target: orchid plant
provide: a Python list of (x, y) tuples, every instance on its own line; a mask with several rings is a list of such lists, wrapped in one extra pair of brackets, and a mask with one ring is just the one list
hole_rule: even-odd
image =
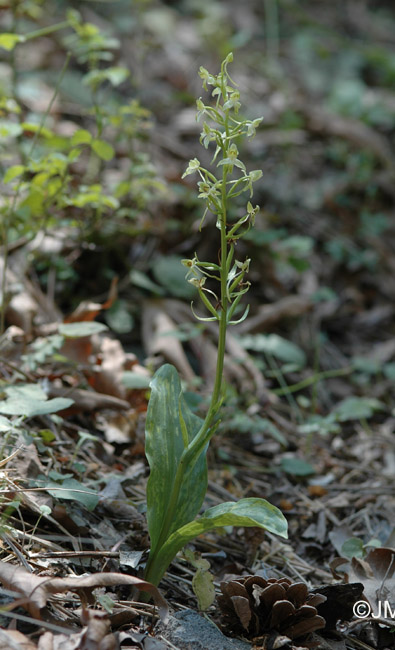
[[(214, 528), (229, 526), (259, 527), (287, 538), (287, 521), (279, 510), (262, 498), (244, 498), (236, 502), (226, 502), (210, 508), (198, 516), (207, 491), (207, 449), (219, 423), (219, 413), (223, 399), (222, 390), (226, 334), (228, 326), (241, 321), (247, 316), (248, 306), (240, 318), (236, 318), (241, 299), (248, 290), (249, 283), (245, 278), (251, 260), (238, 261), (235, 257), (235, 244), (253, 225), (259, 209), (248, 200), (242, 215), (234, 221), (229, 218), (229, 203), (246, 192), (252, 199), (254, 183), (262, 176), (261, 170), (247, 171), (240, 157), (237, 145), (241, 138), (253, 136), (262, 119), (244, 120), (239, 117), (240, 94), (227, 69), (234, 57), (230, 52), (222, 63), (220, 73), (214, 76), (201, 66), (199, 73), (205, 90), (211, 89), (212, 102), (205, 104), (201, 97), (197, 101), (197, 120), (204, 119), (200, 142), (207, 149), (213, 145), (212, 169), (205, 169), (197, 158), (190, 161), (184, 175), (197, 175), (199, 196), (206, 204), (200, 227), (202, 228), (207, 212), (215, 215), (220, 247), (218, 262), (202, 262), (196, 256), (183, 262), (187, 269), (186, 277), (197, 289), (202, 304), (207, 312), (206, 316), (195, 314), (200, 321), (218, 321), (219, 330), (215, 382), (206, 416), (203, 420), (190, 411), (183, 396), (177, 370), (168, 363), (159, 369), (152, 380), (146, 425), (146, 455), (151, 469), (147, 487), (147, 515), (151, 546), (144, 579), (157, 585), (179, 550), (198, 535)], [(219, 286), (218, 293), (205, 286), (209, 278), (211, 287), (216, 281)]]

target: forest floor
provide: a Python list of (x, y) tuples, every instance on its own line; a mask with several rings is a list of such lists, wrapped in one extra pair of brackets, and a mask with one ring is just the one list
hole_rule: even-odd
[[(3, 33), (37, 34), (15, 46), (1, 36), (3, 82), (0, 109), (2, 256), (0, 263), (3, 331), (0, 340), (1, 525), (0, 530), (0, 647), (31, 650), (132, 648), (221, 650), (232, 637), (254, 648), (395, 649), (395, 415), (394, 392), (395, 370), (395, 13), (391, 2), (352, 0), (331, 3), (289, 0), (174, 1), (53, 3), (46, 13), (44, 2), (0, 3)], [(247, 497), (263, 497), (282, 511), (289, 522), (287, 541), (257, 528), (229, 528), (200, 536), (175, 558), (159, 587), (173, 615), (170, 636), (153, 603), (139, 602), (133, 579), (141, 576), (150, 547), (146, 518), (146, 487), (149, 471), (143, 447), (150, 378), (165, 361), (179, 370), (190, 409), (202, 414), (213, 386), (217, 330), (196, 320), (189, 306), (195, 296), (180, 261), (197, 253), (200, 259), (218, 260), (219, 239), (210, 214), (199, 231), (203, 211), (193, 179), (182, 177), (190, 159), (211, 160), (199, 143), (201, 124), (196, 122), (196, 98), (204, 94), (198, 72), (200, 65), (215, 73), (229, 50), (235, 53), (230, 75), (238, 83), (246, 118), (265, 117), (255, 137), (242, 148), (247, 169), (263, 169), (252, 199), (261, 206), (254, 228), (237, 244), (238, 259), (251, 258), (248, 319), (229, 330), (224, 371), (225, 395), (219, 427), (208, 452), (209, 484), (205, 506)], [(309, 600), (300, 583), (328, 600), (300, 610), (299, 621), (322, 615), (324, 628), (289, 639), (271, 612), (278, 596), (266, 603), (265, 615), (246, 620), (232, 597), (234, 581), (257, 576), (255, 596), (276, 581), (299, 590), (295, 607)], [(235, 616), (225, 616), (211, 595), (223, 583), (233, 585), (225, 597)], [(185, 616), (185, 611), (200, 612), (202, 639)], [(218, 636), (204, 642), (207, 619), (216, 622)], [(67, 19), (68, 24), (53, 31), (45, 29)], [(354, 610), (359, 600), (369, 609)]]

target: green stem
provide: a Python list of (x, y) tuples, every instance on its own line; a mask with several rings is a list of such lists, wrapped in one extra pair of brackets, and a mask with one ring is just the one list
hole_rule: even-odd
[(36, 30), (24, 35), (24, 40), (26, 41), (41, 37), (46, 36), (57, 31), (70, 27), (69, 21), (64, 21), (53, 25), (49, 26)]
[[(220, 271), (221, 287), (221, 300), (219, 326), (219, 335), (217, 356), (216, 373), (213, 391), (208, 411), (199, 432), (184, 450), (179, 463), (174, 481), (167, 511), (157, 543), (150, 553), (145, 572), (145, 579), (154, 584), (158, 584), (166, 568), (161, 567), (157, 561), (158, 553), (169, 536), (186, 470), (191, 468), (197, 460), (200, 454), (214, 433), (215, 429), (212, 425), (221, 403), (221, 394), (226, 338), (228, 304), (227, 295), (227, 258), (228, 254), (226, 229), (227, 223), (227, 209), (226, 182), (228, 171), (224, 164), (222, 179), (222, 199), (221, 212), (219, 216), (221, 233)], [(226, 157), (225, 150), (223, 156)]]
[(297, 392), (313, 384), (314, 385), (320, 381), (331, 378), (348, 375), (353, 372), (353, 367), (346, 367), (344, 368), (323, 371), (315, 374), (302, 380), (295, 384), (287, 386), (272, 390), (273, 393), (279, 396), (286, 395), (292, 393)]

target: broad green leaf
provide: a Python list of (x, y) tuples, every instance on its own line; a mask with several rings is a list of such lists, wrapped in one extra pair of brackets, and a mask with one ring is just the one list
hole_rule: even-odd
[(281, 461), (281, 466), (283, 470), (289, 474), (296, 476), (307, 476), (311, 475), (315, 473), (314, 467), (309, 463), (298, 458), (294, 457), (284, 457)]
[(254, 335), (247, 335), (241, 338), (241, 343), (244, 348), (258, 352), (261, 352), (269, 354), (284, 362), (296, 363), (300, 368), (305, 365), (306, 361), (305, 352), (295, 344), (276, 334), (270, 334), (268, 335), (260, 334)]
[(23, 131), (22, 127), (19, 123), (13, 122), (10, 120), (0, 120), (0, 138), (5, 139), (19, 136)]
[(84, 129), (77, 129), (79, 130), (75, 131), (71, 139), (71, 145), (74, 146), (82, 144), (90, 144), (92, 140), (92, 136), (90, 132)]
[(113, 86), (117, 86), (124, 82), (130, 75), (130, 71), (125, 67), (117, 66), (108, 68), (105, 70), (107, 78)]
[(8, 398), (20, 399), (27, 398), (33, 400), (46, 400), (47, 396), (45, 392), (39, 383), (24, 384), (12, 385), (6, 387), (4, 391)]
[(151, 574), (155, 575), (155, 582), (160, 580), (172, 560), (178, 551), (189, 542), (205, 532), (220, 527), (232, 526), (257, 527), (265, 529), (287, 539), (287, 521), (279, 509), (263, 499), (257, 498), (246, 498), (235, 502), (226, 502), (208, 509), (202, 516), (174, 531), (159, 551)]
[(15, 47), (17, 43), (26, 41), (25, 40), (24, 36), (12, 33), (4, 33), (0, 35), (0, 47), (10, 52)]
[(122, 376), (122, 384), (129, 389), (148, 389), (150, 385), (150, 378), (146, 376), (136, 372), (130, 371), (125, 371)]
[(370, 418), (374, 413), (376, 411), (385, 408), (384, 404), (375, 398), (361, 397), (348, 397), (340, 402), (333, 411), (340, 422)]
[(99, 157), (104, 160), (107, 161), (111, 160), (115, 154), (113, 147), (107, 142), (99, 139), (94, 139), (91, 144), (92, 148)]
[(17, 429), (16, 425), (20, 423), (15, 421), (10, 421), (9, 419), (2, 416), (0, 416), (0, 433), (3, 433), (9, 431), (16, 431)]
[(128, 308), (128, 303), (124, 300), (116, 300), (109, 310), (106, 312), (105, 317), (107, 323), (112, 330), (119, 334), (128, 333), (134, 328), (134, 319)]
[(58, 412), (67, 408), (75, 402), (71, 399), (67, 398), (56, 398), (44, 401), (33, 398), (27, 397), (16, 398), (14, 397), (0, 402), (0, 412), (9, 415), (23, 415), (27, 417), (33, 417), (39, 415), (45, 415)]
[(89, 85), (95, 90), (99, 85), (105, 81), (109, 81), (113, 86), (117, 86), (124, 82), (128, 77), (130, 73), (128, 69), (123, 67), (111, 67), (104, 70), (93, 70), (84, 76), (83, 81), (83, 85)]
[(165, 292), (162, 287), (152, 281), (148, 276), (141, 272), (137, 270), (133, 269), (129, 275), (132, 284), (136, 286), (154, 293), (160, 295), (165, 295)]
[(7, 183), (13, 180), (17, 177), (23, 174), (26, 168), (22, 165), (14, 165), (8, 169), (4, 176), (3, 183)]
[(59, 325), (58, 330), (60, 334), (67, 338), (78, 338), (88, 336), (99, 333), (103, 331), (108, 330), (108, 328), (105, 324), (92, 321), (80, 321), (82, 322), (68, 323), (64, 323)]
[(343, 544), (341, 550), (341, 554), (345, 557), (351, 559), (352, 557), (363, 558), (365, 554), (363, 540), (355, 537), (353, 537), (346, 540)]
[[(182, 394), (180, 382), (177, 371), (173, 366), (166, 364), (157, 371), (151, 383), (151, 392), (146, 421), (146, 454), (150, 468), (150, 475), (147, 486), (147, 516), (152, 552), (156, 549), (162, 527), (169, 505), (170, 495), (181, 456), (184, 450), (184, 445), (179, 414), (181, 410), (190, 442), (201, 427), (202, 421), (189, 410)], [(202, 504), (207, 488), (207, 476), (206, 449), (204, 449), (193, 467), (186, 470), (169, 534), (194, 519)]]
[(287, 445), (287, 440), (275, 425), (269, 420), (258, 416), (252, 417), (241, 411), (239, 411), (227, 422), (227, 426), (229, 426), (231, 430), (240, 433), (252, 434), (261, 433), (267, 433), (280, 443), (285, 446)]
[(352, 360), (352, 366), (354, 370), (358, 372), (363, 373), (370, 375), (374, 375), (379, 373), (381, 369), (382, 365), (379, 361), (366, 357), (354, 357)]
[(194, 298), (197, 294), (196, 289), (191, 283), (185, 281), (185, 268), (181, 262), (182, 258), (175, 255), (157, 257), (158, 258), (154, 261), (152, 270), (156, 281), (166, 289), (173, 296), (190, 300)]
[(96, 493), (89, 489), (83, 484), (72, 478), (66, 478), (61, 484), (54, 481), (48, 481), (44, 487), (47, 492), (58, 499), (70, 500), (80, 502), (89, 510), (94, 510), (99, 501), (99, 497)]

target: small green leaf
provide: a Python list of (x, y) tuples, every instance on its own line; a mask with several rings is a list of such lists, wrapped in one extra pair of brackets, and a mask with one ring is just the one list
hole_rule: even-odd
[(130, 389), (148, 389), (150, 384), (151, 379), (148, 377), (143, 375), (136, 372), (128, 371), (124, 371), (122, 378), (122, 384)]
[(133, 328), (134, 324), (134, 320), (129, 310), (127, 301), (121, 300), (116, 300), (109, 310), (106, 312), (105, 317), (107, 323), (112, 330), (118, 334), (129, 333)]
[(124, 82), (130, 75), (130, 72), (127, 67), (115, 66), (114, 67), (110, 67), (105, 70), (106, 77), (113, 86), (117, 86)]
[(21, 35), (10, 33), (4, 33), (0, 35), (0, 47), (8, 51), (13, 50), (17, 43), (25, 41), (25, 37)]
[(51, 138), (55, 135), (52, 131), (38, 123), (32, 122), (21, 122), (21, 126), (23, 130), (32, 133), (38, 133), (42, 137)]
[(107, 142), (103, 140), (99, 139), (94, 139), (91, 144), (92, 148), (99, 157), (103, 160), (107, 161), (111, 160), (114, 156), (115, 152), (112, 146)]
[(27, 398), (33, 400), (46, 400), (47, 396), (41, 385), (37, 383), (38, 384), (25, 384), (11, 385), (6, 387), (4, 391), (9, 399), (20, 399)]
[(155, 280), (166, 289), (173, 296), (190, 300), (196, 297), (196, 288), (191, 284), (185, 281), (185, 269), (182, 263), (182, 258), (175, 255), (160, 256), (154, 261), (152, 269)]
[(14, 431), (17, 429), (15, 428), (16, 422), (11, 421), (7, 418), (0, 416), (0, 433), (4, 433), (8, 431)]
[(383, 373), (386, 378), (392, 381), (395, 381), (395, 362), (392, 362), (385, 364), (383, 368)]
[(4, 176), (3, 183), (7, 183), (13, 180), (17, 177), (23, 174), (25, 170), (25, 166), (21, 165), (14, 165), (8, 169)]
[(247, 335), (241, 338), (241, 343), (244, 348), (258, 352), (262, 352), (273, 356), (284, 362), (291, 362), (296, 364), (300, 367), (304, 366), (306, 362), (306, 357), (304, 352), (295, 344), (276, 334), (270, 334), (268, 335), (260, 334), (254, 335)]
[(215, 588), (213, 583), (214, 577), (208, 570), (198, 569), (192, 579), (192, 587), (198, 601), (199, 610), (204, 611), (208, 609), (213, 603), (215, 599)]
[(18, 137), (23, 131), (22, 126), (18, 123), (13, 122), (10, 120), (0, 120), (0, 138), (5, 139), (14, 137)]
[(296, 476), (307, 476), (311, 475), (315, 473), (314, 467), (309, 463), (298, 458), (294, 457), (284, 457), (281, 461), (281, 466), (284, 471), (289, 474)]
[(45, 444), (48, 444), (52, 442), (56, 439), (56, 435), (49, 429), (43, 429), (38, 432), (39, 435), (42, 440)]
[(92, 140), (92, 135), (88, 131), (83, 129), (78, 129), (80, 130), (75, 131), (71, 139), (71, 145), (74, 146), (82, 144), (90, 144)]
[(375, 411), (386, 408), (384, 404), (375, 398), (361, 397), (348, 397), (340, 402), (333, 411), (340, 422), (355, 420), (366, 419), (372, 417)]
[(363, 558), (365, 554), (363, 541), (359, 538), (353, 537), (346, 540), (342, 546), (341, 550), (341, 554), (345, 557), (350, 559), (353, 557), (359, 558)]
[(59, 325), (58, 330), (60, 334), (67, 338), (77, 338), (89, 336), (108, 330), (108, 328), (105, 324), (92, 321), (80, 321), (82, 322), (68, 323), (64, 323)]
[(47, 492), (58, 499), (77, 501), (85, 506), (90, 511), (94, 510), (99, 501), (98, 495), (83, 484), (72, 478), (65, 478), (60, 485), (54, 481), (49, 481), (44, 487)]
[(148, 276), (141, 272), (133, 268), (129, 275), (132, 284), (140, 288), (145, 289), (155, 294), (161, 295), (165, 295), (165, 292), (162, 287), (152, 281)]

